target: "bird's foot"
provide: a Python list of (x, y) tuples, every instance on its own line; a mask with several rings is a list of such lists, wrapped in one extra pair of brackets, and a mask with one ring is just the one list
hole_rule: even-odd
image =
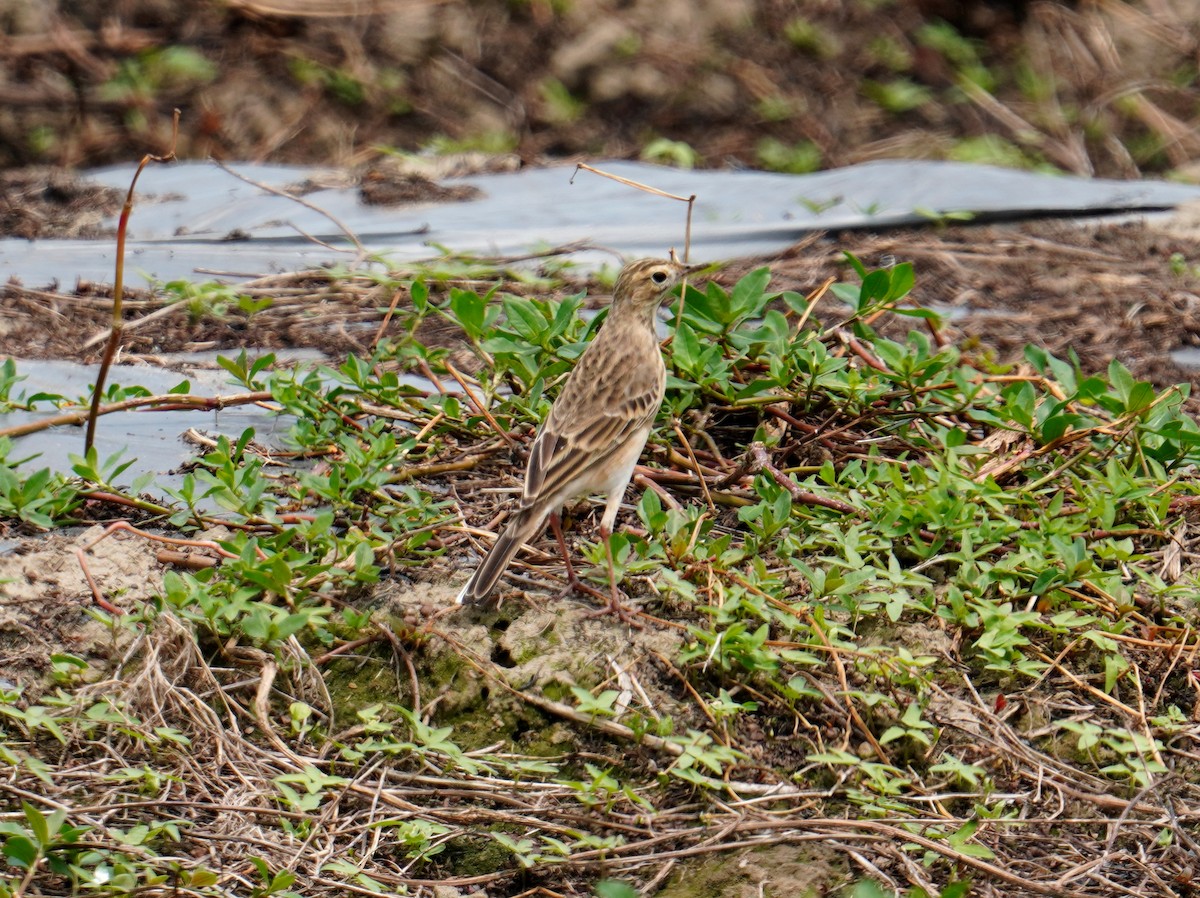
[(608, 593), (580, 580), (574, 576), (569, 576), (567, 585), (559, 595), (560, 599), (568, 597), (573, 593), (580, 593), (591, 597), (605, 603), (604, 607), (583, 613), (586, 617), (593, 618), (608, 614), (613, 614), (628, 625), (640, 629), (644, 626), (636, 620), (637, 609), (630, 609), (621, 603), (619, 593)]
[(617, 592), (607, 596), (600, 593), (598, 597), (606, 601), (605, 607), (591, 611), (585, 612), (585, 616), (591, 618), (599, 617), (606, 614), (611, 614), (632, 628), (644, 629), (644, 625), (637, 620), (638, 609), (625, 606), (620, 600), (620, 596)]

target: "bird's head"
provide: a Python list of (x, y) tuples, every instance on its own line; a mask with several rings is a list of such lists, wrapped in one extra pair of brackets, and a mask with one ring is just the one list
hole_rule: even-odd
[(703, 267), (699, 265), (686, 265), (672, 259), (642, 259), (625, 264), (614, 285), (613, 306), (627, 305), (651, 314), (664, 302), (669, 294), (687, 273)]

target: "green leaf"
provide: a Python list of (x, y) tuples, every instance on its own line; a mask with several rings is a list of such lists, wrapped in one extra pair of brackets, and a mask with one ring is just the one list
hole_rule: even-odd
[(866, 268), (858, 258), (848, 251), (844, 251), (843, 254), (861, 280), (866, 278), (868, 273)]
[(421, 315), (425, 314), (428, 308), (428, 299), (429, 293), (428, 288), (423, 280), (417, 280), (412, 283), (410, 287), (410, 298), (415, 311)]
[(615, 880), (604, 880), (596, 884), (595, 889), (595, 895), (599, 898), (638, 898), (638, 893), (636, 889), (630, 885), (624, 882)]
[(726, 320), (727, 324), (759, 315), (764, 304), (764, 292), (770, 280), (771, 274), (769, 267), (764, 266), (744, 276), (736, 283), (731, 292), (729, 302), (729, 312)]
[(463, 328), (469, 338), (478, 342), (483, 336), (483, 329), (485, 318), (486, 301), (473, 291), (469, 291), (458, 288), (451, 288), (450, 295), (450, 308), (454, 317)]
[(686, 324), (682, 324), (676, 331), (671, 346), (674, 364), (685, 372), (693, 372), (697, 367), (701, 352), (700, 342), (694, 331)]
[[(890, 271), (890, 283), (886, 298), (890, 301), (898, 300), (908, 294), (912, 289), (915, 283), (915, 276), (912, 263), (905, 262), (894, 266)], [(902, 314), (913, 314), (923, 317), (931, 316), (940, 317), (935, 313), (928, 310), (910, 309), (912, 310), (899, 309), (895, 310)]]
[(28, 825), (39, 845), (45, 846), (50, 843), (51, 829), (49, 820), (35, 807), (27, 801), (22, 801), (21, 805)]
[(10, 863), (23, 869), (29, 870), (40, 856), (38, 847), (33, 840), (23, 835), (15, 835), (9, 837), (4, 844), (3, 853)]

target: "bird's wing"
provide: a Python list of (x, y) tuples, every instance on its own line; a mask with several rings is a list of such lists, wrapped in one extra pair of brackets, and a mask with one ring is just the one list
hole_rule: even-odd
[(618, 364), (629, 359), (610, 359), (617, 363), (601, 371), (581, 360), (554, 404), (532, 447), (525, 482), (523, 505), (530, 505), (541, 499), (549, 499), (589, 470), (602, 465), (619, 449), (626, 447), (632, 439), (643, 439), (661, 404), (665, 377), (660, 357), (655, 357), (656, 366)]

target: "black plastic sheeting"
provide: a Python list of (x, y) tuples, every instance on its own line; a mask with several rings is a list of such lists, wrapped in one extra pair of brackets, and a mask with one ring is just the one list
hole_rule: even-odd
[[(932, 215), (967, 212), (980, 221), (1048, 215), (1077, 216), (1167, 209), (1200, 197), (1200, 187), (1154, 181), (1088, 180), (957, 163), (886, 160), (805, 176), (743, 171), (689, 171), (629, 162), (595, 163), (599, 168), (682, 196), (696, 195), (691, 260), (714, 261), (779, 251), (813, 230), (882, 227), (927, 222)], [(341, 221), (371, 253), (395, 264), (438, 255), (434, 244), (462, 253), (509, 257), (581, 240), (626, 256), (659, 255), (684, 246), (685, 204), (643, 193), (600, 176), (566, 165), (445, 180), (479, 187), (483, 196), (473, 201), (386, 207), (362, 205), (354, 188), (322, 189), (303, 198)], [(212, 163), (190, 162), (146, 168), (130, 227), (127, 283), (139, 287), (141, 279), (231, 279), (352, 262), (357, 254), (343, 232), (325, 215), (241, 181)], [(25, 285), (72, 287), (76, 279), (112, 282), (114, 240), (0, 240), (0, 275), (20, 278)], [(233, 168), (250, 179), (281, 188), (331, 174), (317, 168), (245, 164)], [(85, 173), (93, 181), (125, 190), (135, 169), (127, 165)], [(592, 249), (571, 257), (584, 266), (616, 261), (609, 253)]]

